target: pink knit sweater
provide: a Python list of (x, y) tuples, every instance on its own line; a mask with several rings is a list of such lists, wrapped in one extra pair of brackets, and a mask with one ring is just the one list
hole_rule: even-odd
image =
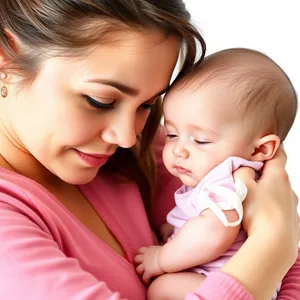
[[(128, 261), (116, 253), (84, 226), (50, 193), (37, 183), (22, 176), (1, 168), (0, 173), (0, 299), (13, 300), (102, 300), (107, 299), (116, 300), (120, 299), (141, 300), (146, 299), (146, 289), (137, 275), (133, 263), (133, 259), (139, 247), (153, 244), (153, 235), (149, 226), (141, 198), (137, 188), (134, 184), (121, 184), (115, 177), (101, 174), (92, 182), (79, 187), (120, 243), (128, 257)], [(225, 300), (244, 299), (252, 299), (248, 292), (234, 279), (228, 275), (220, 272), (210, 273), (192, 299), (221, 299)], [(152, 209), (157, 225), (163, 222), (167, 212), (173, 205), (173, 193), (180, 183), (168, 174), (158, 159), (159, 185), (157, 191), (156, 206)], [(284, 279), (279, 299), (300, 299), (300, 255), (298, 261)], [(162, 150), (158, 146), (156, 151)]]

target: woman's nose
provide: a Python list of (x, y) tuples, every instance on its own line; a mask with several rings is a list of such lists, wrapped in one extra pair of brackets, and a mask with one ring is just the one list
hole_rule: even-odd
[(137, 136), (135, 122), (135, 117), (128, 117), (124, 118), (125, 117), (122, 118), (116, 122), (112, 122), (112, 125), (105, 129), (102, 133), (102, 139), (108, 143), (117, 145), (123, 148), (129, 148), (135, 145), (137, 140)]

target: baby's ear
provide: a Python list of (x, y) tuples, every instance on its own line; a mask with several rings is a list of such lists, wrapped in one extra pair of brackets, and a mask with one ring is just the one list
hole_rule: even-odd
[(254, 146), (255, 147), (251, 155), (251, 160), (254, 161), (263, 161), (270, 160), (275, 154), (277, 150), (280, 145), (280, 139), (277, 135), (271, 134), (258, 139), (255, 141)]

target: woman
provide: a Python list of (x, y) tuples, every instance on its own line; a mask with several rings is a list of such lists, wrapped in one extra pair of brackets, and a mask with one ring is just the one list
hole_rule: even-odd
[[(139, 247), (152, 244), (155, 240), (147, 219), (147, 213), (154, 229), (160, 225), (172, 204), (172, 195), (179, 183), (166, 172), (160, 161), (160, 149), (163, 139), (157, 129), (161, 115), (160, 96), (167, 89), (182, 45), (185, 45), (186, 59), (180, 75), (190, 70), (194, 64), (200, 63), (205, 52), (205, 42), (189, 22), (189, 15), (181, 0), (162, 1), (46, 0), (41, 1), (7, 0), (0, 3), (1, 30), (0, 35), (1, 54), (0, 58), (1, 90), (0, 116), (1, 132), (0, 162), (1, 168), (0, 195), (0, 299), (146, 299), (146, 290), (135, 272), (133, 259)], [(284, 168), (285, 160), (282, 153), (266, 166), (263, 178), (258, 184), (252, 182), (249, 175), (239, 174), (249, 186), (249, 199), (246, 208), (245, 227), (249, 235), (249, 240), (224, 268), (222, 272), (209, 276), (193, 297), (208, 299), (251, 299), (250, 293), (260, 300), (272, 295), (278, 283), (296, 259), (299, 233), (295, 208), (297, 201), (291, 190)], [(202, 46), (203, 54), (199, 61), (195, 61), (197, 39)], [(297, 287), (290, 288), (283, 280), (283, 288), (290, 293), (297, 293)], [(299, 279), (300, 273), (297, 269), (294, 282)], [(296, 265), (286, 277), (293, 276)], [(271, 200), (272, 218), (268, 218)], [(156, 160), (152, 156), (152, 152), (156, 152)], [(271, 184), (278, 181), (275, 189)]]

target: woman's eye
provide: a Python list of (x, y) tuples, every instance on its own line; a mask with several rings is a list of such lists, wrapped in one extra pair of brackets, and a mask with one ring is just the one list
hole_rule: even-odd
[(154, 105), (155, 104), (149, 104), (145, 103), (141, 105), (142, 108), (146, 110), (150, 110)]
[(147, 102), (142, 104), (141, 107), (146, 110), (151, 110), (149, 109), (153, 108), (156, 103), (156, 102), (160, 97), (161, 96), (157, 97), (156, 97), (151, 100), (151, 103), (149, 100), (147, 104)]
[(114, 107), (114, 101), (110, 103), (104, 103), (100, 102), (89, 96), (84, 96), (88, 104), (93, 108), (99, 110), (104, 110), (113, 109)]

